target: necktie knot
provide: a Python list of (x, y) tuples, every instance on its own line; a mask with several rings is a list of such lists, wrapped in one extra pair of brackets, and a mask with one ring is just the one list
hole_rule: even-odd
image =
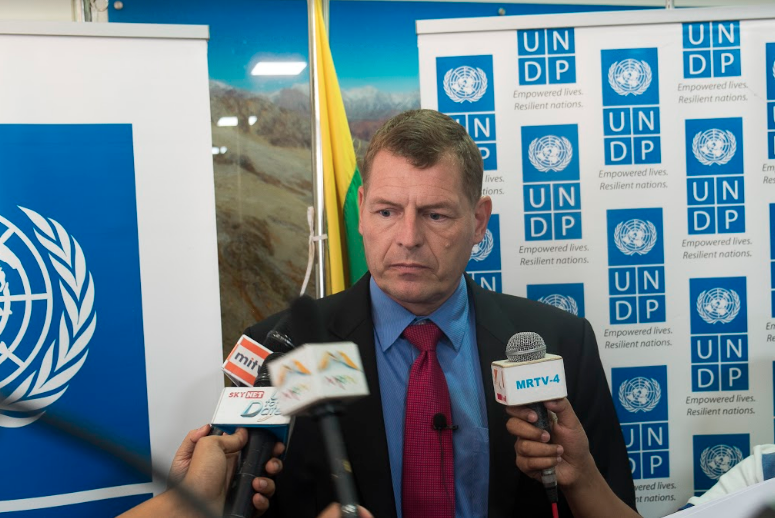
[(428, 320), (423, 323), (419, 323), (410, 325), (404, 330), (403, 335), (412, 345), (422, 352), (428, 351), (435, 352), (438, 342), (443, 334), (440, 328), (432, 321)]

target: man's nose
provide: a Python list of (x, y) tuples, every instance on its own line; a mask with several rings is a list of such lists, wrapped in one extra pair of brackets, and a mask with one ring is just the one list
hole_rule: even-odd
[(410, 213), (406, 213), (401, 222), (401, 226), (397, 237), (397, 241), (400, 246), (407, 248), (414, 248), (420, 246), (423, 241), (423, 237), (420, 218), (416, 214)]

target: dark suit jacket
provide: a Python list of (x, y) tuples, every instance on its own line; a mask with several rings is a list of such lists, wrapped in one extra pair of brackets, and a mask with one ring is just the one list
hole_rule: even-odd
[[(495, 401), (491, 372), (491, 361), (505, 359), (505, 348), (510, 337), (517, 332), (532, 331), (542, 335), (547, 345), (547, 352), (560, 355), (564, 358), (569, 399), (589, 438), (591, 452), (599, 469), (615, 493), (635, 509), (635, 495), (626, 449), (598, 352), (593, 332), (588, 322), (545, 304), (484, 290), (467, 278), (468, 289), (475, 307), (477, 341), (487, 404), (490, 450), (489, 518), (552, 516), (541, 484), (518, 472), (515, 462), (515, 438), (506, 431), (507, 416), (504, 406)], [(395, 518), (396, 514), (378, 377), (369, 291), (368, 273), (347, 291), (316, 301), (332, 341), (351, 341), (358, 344), (370, 392), (369, 396), (351, 403), (341, 417), (341, 424), (361, 504), (379, 518)], [(314, 517), (328, 504), (336, 499), (320, 434), (316, 424), (310, 418), (297, 418), (282, 472), (277, 478), (277, 492), (270, 505), (270, 515), (291, 518)], [(245, 334), (260, 342), (283, 314), (278, 314), (249, 328)], [(572, 516), (565, 502), (561, 501), (560, 516)]]

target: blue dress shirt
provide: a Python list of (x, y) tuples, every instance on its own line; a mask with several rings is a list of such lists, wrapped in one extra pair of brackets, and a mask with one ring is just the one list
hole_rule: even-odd
[(461, 280), (456, 290), (445, 303), (428, 317), (417, 317), (386, 295), (371, 278), (370, 293), (380, 390), (394, 493), (398, 518), (403, 518), (401, 505), (403, 448), (406, 395), (410, 369), (419, 351), (400, 335), (413, 322), (428, 319), (434, 322), (444, 333), (437, 347), (437, 356), (446, 378), (451, 400), (452, 423), (460, 428), (453, 432), (455, 482), (455, 506), (457, 518), (486, 518), (488, 509), (489, 467), (489, 439), (485, 399), (476, 340), (474, 307), (469, 300), (465, 279), (461, 275)]

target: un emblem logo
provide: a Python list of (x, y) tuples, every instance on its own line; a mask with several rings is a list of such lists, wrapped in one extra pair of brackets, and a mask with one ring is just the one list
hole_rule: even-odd
[[(78, 242), (55, 220), (46, 218), (32, 210), (19, 207), (33, 223), (36, 244), (10, 221), (0, 215), (0, 321), (0, 427), (17, 428), (25, 426), (37, 420), (49, 406), (61, 397), (86, 360), (89, 343), (96, 329), (95, 292), (94, 282), (87, 268), (84, 253)], [(54, 317), (54, 298), (61, 300), (63, 309), (60, 316)], [(54, 271), (49, 271), (41, 255), (41, 251), (48, 255)]]
[(621, 383), (618, 393), (619, 401), (626, 410), (632, 413), (643, 412), (648, 412), (654, 409), (661, 399), (661, 387), (657, 380), (643, 377), (636, 377)]
[(701, 468), (705, 475), (711, 479), (716, 480), (741, 461), (743, 460), (743, 453), (738, 447), (721, 444), (711, 447), (705, 448), (701, 454), (700, 463)]
[(649, 221), (645, 221), (638, 219), (631, 219), (631, 220), (620, 222), (616, 227), (614, 231), (614, 241), (618, 249), (624, 254), (630, 256), (637, 254), (641, 255), (645, 255), (653, 248), (657, 241), (658, 237), (656, 227)]
[(625, 60), (614, 62), (609, 69), (608, 80), (611, 87), (617, 94), (625, 96), (630, 95), (636, 96), (640, 95), (648, 89), (652, 81), (652, 72), (650, 67), (646, 61), (631, 59), (625, 59)]
[(559, 294), (551, 294), (538, 299), (538, 301), (566, 311), (578, 317), (579, 312), (577, 302), (572, 297)]
[(741, 306), (740, 296), (733, 290), (729, 290), (724, 288), (714, 288), (700, 293), (697, 300), (696, 307), (699, 314), (702, 319), (709, 324), (722, 323), (726, 324), (732, 321), (737, 315)]
[(528, 157), (531, 163), (538, 171), (543, 172), (553, 171), (558, 172), (564, 170), (570, 162), (573, 156), (573, 149), (570, 141), (566, 138), (553, 135), (546, 135), (546, 136), (535, 139), (530, 143), (528, 151)]
[(735, 154), (737, 148), (736, 139), (732, 132), (714, 128), (696, 134), (692, 143), (692, 149), (693, 153), (699, 162), (705, 165), (709, 166), (713, 164), (723, 165), (729, 162)]
[(494, 238), (492, 232), (487, 228), (485, 235), (481, 242), (475, 245), (474, 246), (469, 260), (473, 260), (479, 262), (485, 260), (489, 256), (493, 249), (494, 243)]
[(485, 93), (488, 86), (488, 82), (486, 74), (481, 68), (475, 68), (467, 66), (461, 66), (450, 70), (445, 74), (443, 82), (444, 90), (448, 97), (455, 102), (460, 103), (466, 101), (472, 103), (478, 101)]

